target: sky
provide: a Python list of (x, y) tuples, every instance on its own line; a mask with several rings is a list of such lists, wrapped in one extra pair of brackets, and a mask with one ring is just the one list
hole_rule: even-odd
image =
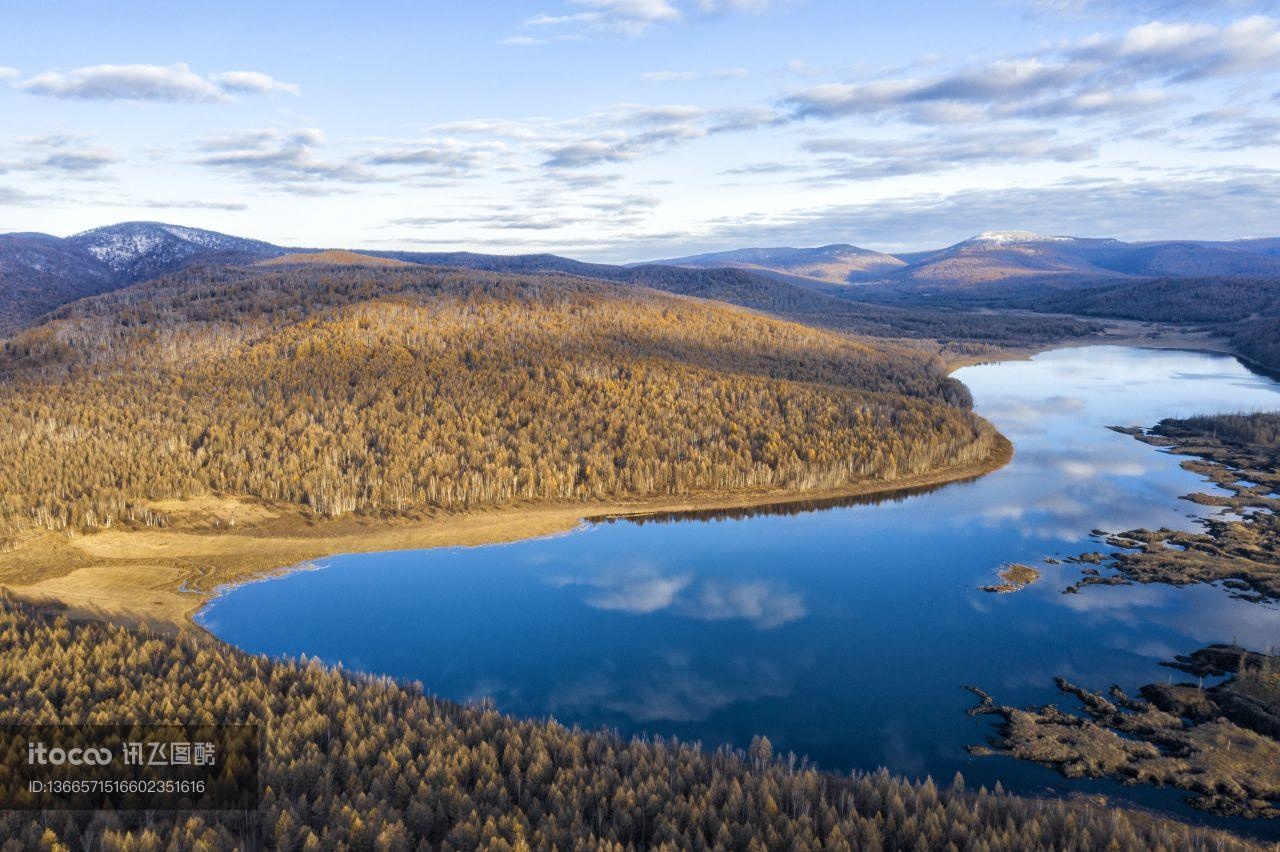
[(846, 243), (895, 252), (940, 247), (992, 229), (1137, 239), (1226, 239), (1280, 235), (1280, 0), (1015, 0), (873, 3), (854, 0), (530, 0), (526, 2), (263, 2), (166, 0), (5, 0), (0, 13), (0, 230), (67, 234), (126, 219), (166, 221), (298, 246), (507, 253), (546, 251), (605, 262), (648, 259), (747, 246)]

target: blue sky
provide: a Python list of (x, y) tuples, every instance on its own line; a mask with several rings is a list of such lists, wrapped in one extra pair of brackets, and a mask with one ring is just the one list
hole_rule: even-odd
[(1274, 3), (1245, 0), (997, 0), (985, 3), (863, 3), (816, 0), (554, 0), (484, 3), (190, 2), (5, 0), (0, 38), (0, 231), (36, 230), (62, 235), (123, 219), (157, 219), (298, 245), (504, 252), (548, 251), (601, 260), (628, 260), (750, 245), (850, 243), (903, 251), (948, 244), (983, 230), (1016, 229), (1133, 239), (1243, 237), (1280, 234), (1280, 12)]

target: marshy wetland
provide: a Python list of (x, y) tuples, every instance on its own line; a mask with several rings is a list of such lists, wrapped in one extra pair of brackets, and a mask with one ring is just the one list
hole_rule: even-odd
[[(1171, 678), (1165, 663), (1218, 642), (1265, 650), (1280, 641), (1280, 607), (1214, 575), (1189, 585), (1092, 583), (1063, 595), (1087, 568), (1101, 575), (1132, 541), (1113, 538), (1136, 529), (1196, 535), (1240, 493), (1174, 454), (1108, 427), (1147, 428), (1166, 418), (1216, 412), (1280, 410), (1280, 385), (1221, 355), (1094, 346), (1048, 352), (1032, 359), (967, 367), (955, 374), (973, 391), (976, 409), (1015, 443), (1013, 463), (981, 479), (868, 504), (723, 517), (587, 523), (569, 534), (502, 545), (343, 555), (319, 561), (322, 568), (229, 589), (197, 617), (207, 629), (247, 651), (316, 657), (357, 670), (421, 680), (433, 694), (457, 700), (491, 699), (504, 712), (741, 747), (765, 733), (778, 752), (795, 751), (834, 771), (881, 766), (909, 776), (949, 779), (959, 770), (969, 786), (1000, 784), (1014, 792), (1097, 794), (1274, 837), (1280, 821), (1217, 816), (1185, 805), (1186, 790), (1119, 784), (1115, 776), (1066, 778), (1053, 766), (1002, 755), (974, 755), (967, 747), (999, 736), (998, 721), (965, 715), (974, 702), (964, 685), (977, 685), (1011, 708), (1061, 701), (1055, 678), (1096, 696), (1118, 684), (1128, 695)], [(1041, 578), (1006, 595), (984, 592), (1004, 565), (1036, 570)], [(1196, 502), (1179, 499), (1193, 492), (1215, 498)], [(1095, 552), (1097, 565), (1070, 561)]]

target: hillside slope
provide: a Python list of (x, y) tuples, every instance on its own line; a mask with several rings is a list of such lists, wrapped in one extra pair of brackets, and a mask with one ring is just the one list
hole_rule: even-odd
[(652, 290), (556, 275), (512, 275), (427, 268), (308, 267), (199, 267), (67, 306), (47, 321), (10, 338), (0, 358), (0, 403), (9, 414), (0, 441), (0, 512), (7, 527), (97, 527), (124, 521), (153, 522), (145, 501), (220, 493), (294, 504), (320, 516), (410, 514), (510, 503), (762, 488), (812, 489), (897, 477), (988, 457), (996, 437), (988, 425), (967, 410), (967, 393), (932, 359), (909, 351), (863, 345), (843, 336)]
[(58, 238), (42, 234), (17, 233), (0, 235), (0, 336), (67, 302), (113, 289), (118, 279), (116, 275), (108, 266), (79, 247)]

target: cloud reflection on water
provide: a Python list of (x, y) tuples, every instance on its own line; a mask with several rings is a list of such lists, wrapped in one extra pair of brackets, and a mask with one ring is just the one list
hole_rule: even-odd
[(665, 611), (684, 617), (710, 621), (742, 619), (760, 630), (769, 630), (803, 618), (809, 613), (803, 595), (780, 582), (754, 579), (707, 578), (695, 583), (691, 574), (663, 573), (654, 567), (641, 567), (586, 577), (553, 576), (546, 579), (547, 584), (557, 588), (581, 589), (583, 604), (598, 610), (618, 611), (641, 615)]
[(647, 665), (622, 670), (612, 665), (587, 673), (556, 689), (547, 699), (553, 714), (596, 715), (603, 711), (623, 716), (636, 723), (673, 722), (685, 723), (703, 721), (716, 711), (734, 704), (766, 698), (786, 698), (793, 690), (794, 674), (778, 662), (762, 658), (735, 657), (709, 660), (699, 669), (690, 656), (676, 653), (655, 653)]
[(1129, 628), (1136, 634), (1156, 625), (1167, 628), (1187, 637), (1191, 643), (1236, 642), (1250, 648), (1268, 648), (1280, 642), (1280, 606), (1240, 600), (1223, 593), (1222, 587), (1206, 585), (1176, 587), (1159, 584), (1135, 584), (1120, 587), (1101, 586), (1087, 587), (1078, 594), (1059, 595), (1061, 605), (1081, 615), (1085, 624), (1098, 629), (1120, 625)]

